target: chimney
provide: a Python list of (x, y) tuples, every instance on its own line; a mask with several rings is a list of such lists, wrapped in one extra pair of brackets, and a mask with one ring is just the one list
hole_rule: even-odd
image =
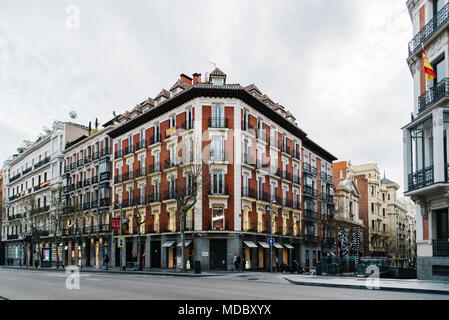
[(184, 74), (181, 74), (180, 77), (181, 81), (182, 81), (190, 85), (192, 85), (192, 78), (191, 78), (188, 76)]
[(209, 74), (206, 70), (205, 75), (204, 83), (209, 83)]
[(193, 76), (193, 84), (195, 84), (201, 82), (201, 73), (194, 73)]

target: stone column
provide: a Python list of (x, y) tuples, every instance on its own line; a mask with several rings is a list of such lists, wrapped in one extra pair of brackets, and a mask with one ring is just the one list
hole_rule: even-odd
[(145, 269), (148, 270), (151, 268), (151, 236), (147, 235), (146, 237), (145, 244)]
[(441, 108), (432, 110), (433, 126), (433, 154), (434, 176), (434, 182), (444, 182), (445, 180), (444, 150), (443, 146), (444, 144), (443, 121), (443, 112)]
[[(207, 238), (202, 237), (198, 238), (194, 238), (193, 242), (194, 248), (194, 261), (200, 261), (202, 270), (209, 270), (210, 266), (210, 260), (209, 253), (210, 255), (209, 239)], [(204, 251), (205, 255), (202, 255)], [(191, 267), (194, 268), (194, 265)]]
[(161, 268), (167, 268), (167, 248), (162, 246), (166, 240), (166, 236), (164, 235), (162, 236), (161, 237), (161, 254), (160, 252), (161, 260)]
[[(232, 271), (235, 269), (233, 261), (234, 255), (237, 251), (242, 258), (242, 246), (240, 237), (241, 236), (236, 234), (236, 237), (232, 239), (227, 239), (227, 269), (228, 271)], [(242, 270), (244, 270), (244, 266), (242, 266)]]

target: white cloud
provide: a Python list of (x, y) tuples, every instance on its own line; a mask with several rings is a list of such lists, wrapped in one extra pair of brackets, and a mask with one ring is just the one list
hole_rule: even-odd
[[(403, 0), (291, 1), (236, 1), (216, 2), (194, 1), (87, 1), (33, 2), (4, 2), (0, 6), (0, 113), (1, 139), (0, 160), (4, 161), (24, 138), (35, 138), (39, 130), (58, 119), (67, 120), (69, 110), (76, 109), (81, 123), (86, 124), (98, 117), (101, 123), (110, 119), (113, 110), (122, 113), (148, 97), (154, 97), (162, 87), (169, 88), (181, 73), (204, 72), (213, 68), (207, 61), (213, 61), (228, 74), (228, 81), (247, 85), (254, 82), (261, 90), (293, 112), (300, 126), (314, 140), (342, 160), (350, 160), (355, 164), (377, 161), (389, 178), (403, 185), (402, 168), (402, 140), (400, 128), (408, 122), (412, 108), (412, 79), (405, 61), (412, 28), (405, 4)], [(80, 7), (80, 31), (65, 29), (65, 9), (70, 3)]]

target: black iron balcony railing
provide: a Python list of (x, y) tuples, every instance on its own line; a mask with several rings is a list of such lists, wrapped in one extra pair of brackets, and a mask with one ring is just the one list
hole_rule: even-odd
[(149, 165), (148, 170), (148, 174), (151, 174), (156, 173), (161, 171), (160, 168), (159, 162), (155, 164)]
[(256, 194), (255, 189), (248, 187), (242, 187), (242, 197), (252, 198), (254, 199), (256, 198)]
[(91, 203), (89, 202), (85, 202), (83, 205), (83, 210), (89, 210), (91, 207)]
[(104, 157), (110, 154), (110, 147), (106, 147), (102, 149), (100, 154), (102, 154), (99, 156)]
[(270, 174), (280, 177), (281, 177), (281, 169), (279, 168), (274, 167), (270, 167)]
[(47, 157), (43, 159), (34, 165), (34, 169), (36, 169), (48, 163), (49, 162), (51, 157), (49, 156), (47, 156)]
[(137, 151), (145, 148), (146, 146), (146, 140), (142, 140), (138, 141), (135, 145), (135, 150)]
[(23, 174), (19, 173), (9, 179), (10, 182), (12, 182), (20, 178), (22, 175)]
[(304, 236), (304, 241), (307, 242), (315, 243), (318, 242), (318, 237), (314, 235), (310, 235), (306, 234)]
[(117, 159), (122, 157), (122, 150), (120, 149), (116, 151), (114, 156), (116, 160)]
[(147, 198), (147, 202), (159, 202), (161, 198), (160, 195), (160, 193), (155, 193), (151, 195), (148, 195)]
[(449, 182), (449, 164), (445, 164), (445, 181), (448, 182)]
[(70, 165), (66, 165), (64, 168), (64, 173), (68, 173), (70, 170)]
[(15, 240), (19, 238), (19, 235), (17, 234), (13, 234), (15, 235), (7, 235), (7, 240)]
[(223, 150), (212, 150), (210, 153), (210, 161), (228, 161), (228, 158), (226, 152)]
[(256, 134), (256, 138), (265, 142), (267, 142), (267, 135), (265, 130), (261, 129), (257, 129)]
[(87, 155), (84, 160), (84, 163), (87, 164), (91, 162), (92, 162), (92, 158), (91, 155)]
[(434, 170), (433, 165), (428, 167), (424, 169), (418, 170), (418, 171), (414, 173), (410, 173), (408, 176), (408, 191), (419, 189), (432, 184), (434, 183)]
[(32, 169), (33, 168), (30, 167), (26, 168), (24, 171), (23, 169), (22, 175), (28, 174), (27, 173), (32, 171)]
[(187, 120), (186, 122), (181, 123), (181, 129), (186, 130), (194, 129), (193, 128), (193, 124), (195, 123), (191, 120)]
[(30, 210), (31, 214), (36, 214), (43, 213), (49, 211), (50, 207), (46, 205), (46, 206), (41, 207), (33, 209)]
[(84, 165), (84, 159), (80, 159), (77, 161), (77, 165), (78, 167)]
[(313, 166), (311, 166), (311, 171), (312, 175), (315, 175), (316, 177), (317, 173), (317, 168)]
[(305, 185), (303, 190), (303, 194), (306, 196), (315, 197), (317, 197), (318, 192), (316, 191), (318, 190), (313, 188), (313, 187), (306, 185)]
[(83, 183), (84, 182), (80, 181), (78, 182), (77, 183), (77, 189), (82, 188), (83, 187)]
[(223, 117), (213, 117), (208, 119), (209, 128), (229, 128), (228, 121), (228, 119)]
[(92, 184), (94, 184), (98, 183), (98, 176), (94, 176), (92, 179)]
[(223, 186), (219, 186), (213, 187), (211, 186), (209, 189), (209, 195), (228, 195), (228, 186), (226, 185), (221, 185)]
[(98, 207), (99, 202), (97, 198), (95, 201), (94, 199), (91, 203), (91, 208), (98, 208)]
[(242, 121), (242, 130), (247, 131), (252, 131), (251, 133), (255, 132), (254, 131), (254, 128), (250, 123), (246, 121)]
[(321, 179), (324, 181), (328, 180), (327, 179), (327, 174), (325, 172), (321, 172), (320, 175)]
[(327, 174), (327, 181), (328, 183), (332, 183), (333, 181), (333, 179), (331, 175)]
[(290, 148), (291, 147), (285, 144), (282, 144), (282, 152), (286, 153), (290, 155), (291, 153)]
[(163, 195), (163, 199), (165, 200), (169, 200), (177, 198), (176, 197), (176, 190), (172, 189), (171, 190), (165, 191)]
[(257, 196), (257, 200), (268, 202), (270, 202), (270, 197), (269, 193), (265, 192), (263, 192), (259, 190), (256, 195)]
[(440, 239), (432, 240), (433, 256), (436, 257), (449, 257), (449, 239), (447, 238), (442, 238), (444, 239)]
[(116, 175), (114, 178), (114, 182), (117, 183), (122, 183), (123, 181), (123, 176), (121, 175)]
[(110, 198), (103, 198), (101, 199), (100, 200), (100, 207), (109, 206), (111, 201), (110, 202)]
[(301, 203), (297, 201), (293, 201), (292, 206), (293, 209), (301, 210)]
[(125, 156), (134, 152), (134, 147), (132, 144), (130, 145), (129, 146), (125, 148), (124, 153), (123, 155)]
[(282, 173), (282, 179), (288, 180), (291, 181), (292, 179), (292, 174), (289, 172), (285, 170), (283, 170)]
[(166, 159), (164, 162), (164, 170), (170, 169), (176, 167), (176, 162), (171, 159)]
[(318, 215), (316, 211), (313, 209), (305, 208), (304, 211), (304, 217), (306, 218), (317, 219)]
[(293, 175), (293, 177), (292, 182), (296, 184), (300, 184), (300, 180), (298, 175)]
[[(92, 160), (93, 161), (100, 159), (99, 158), (99, 153), (100, 152), (96, 151), (93, 153)], [(121, 158), (121, 155), (120, 156)]]
[(84, 187), (88, 186), (92, 183), (91, 182), (90, 178), (88, 178), (84, 180)]
[(444, 25), (449, 21), (449, 4), (446, 4), (422, 29), (415, 35), (408, 45), (408, 52), (409, 56), (415, 53), (422, 45), (424, 43), (429, 39)]
[(303, 163), (303, 171), (309, 173), (311, 173), (311, 165), (307, 163)]
[(243, 163), (249, 165), (254, 166), (255, 162), (253, 157), (247, 153), (243, 153)]
[(160, 134), (156, 134), (156, 135), (151, 136), (149, 140), (149, 146), (156, 144), (161, 142), (161, 138)]
[(145, 174), (145, 167), (140, 167), (134, 170), (134, 177), (137, 178), (144, 176), (145, 176), (146, 172)]
[(123, 182), (130, 180), (133, 180), (134, 176), (133, 178), (133, 171), (130, 171), (123, 174)]
[(428, 90), (422, 95), (418, 99), (418, 112), (422, 112), (432, 105), (438, 102), (442, 99), (449, 96), (449, 78), (445, 78), (437, 83), (436, 85), (432, 87)]

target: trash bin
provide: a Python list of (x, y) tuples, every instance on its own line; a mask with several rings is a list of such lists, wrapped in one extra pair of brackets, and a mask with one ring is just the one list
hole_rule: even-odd
[(315, 266), (316, 270), (316, 275), (322, 275), (322, 267), (321, 262), (317, 261)]
[(195, 274), (200, 274), (201, 272), (201, 265), (200, 261), (195, 261), (194, 264)]

